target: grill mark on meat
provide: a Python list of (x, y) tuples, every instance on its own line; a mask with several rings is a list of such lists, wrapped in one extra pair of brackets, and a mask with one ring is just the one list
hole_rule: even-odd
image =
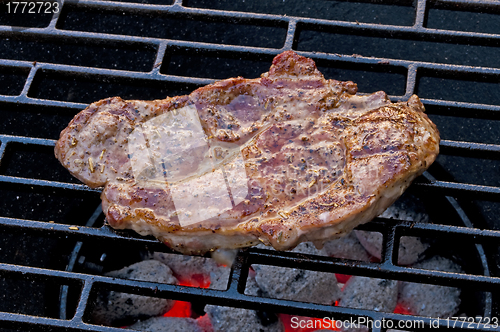
[(94, 103), (77, 115), (63, 132), (55, 147), (55, 155), (72, 174), (91, 187), (105, 186), (102, 193), (103, 209), (110, 225), (116, 229), (130, 228), (144, 235), (154, 235), (174, 249), (186, 253), (201, 253), (218, 248), (233, 248), (249, 246), (262, 242), (280, 250), (292, 248), (300, 242), (310, 240), (319, 242), (341, 236), (359, 224), (369, 221), (393, 202), (437, 157), (440, 136), (435, 126), (423, 112), (424, 108), (415, 95), (406, 102), (391, 104), (384, 91), (358, 97), (355, 83), (325, 80), (312, 61), (289, 51), (276, 56), (269, 72), (257, 79), (231, 78), (197, 89), (191, 95), (150, 101), (125, 101), (117, 96)]

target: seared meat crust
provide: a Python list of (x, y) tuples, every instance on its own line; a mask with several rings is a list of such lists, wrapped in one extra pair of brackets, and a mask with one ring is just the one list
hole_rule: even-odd
[(279, 250), (289, 249), (304, 241), (322, 242), (345, 234), (361, 223), (368, 222), (396, 200), (415, 178), (431, 165), (438, 153), (439, 135), (437, 128), (424, 113), (424, 108), (416, 95), (406, 102), (390, 103), (384, 91), (364, 96), (357, 96), (355, 83), (325, 80), (312, 60), (290, 51), (276, 56), (269, 72), (256, 79), (232, 78), (197, 89), (190, 95), (151, 101), (125, 101), (118, 97), (98, 101), (79, 113), (63, 131), (55, 148), (56, 157), (76, 177), (91, 187), (104, 187), (102, 194), (103, 208), (110, 226), (119, 229), (132, 229), (143, 235), (152, 234), (175, 250), (185, 253), (200, 253), (219, 248), (240, 248), (262, 242)]

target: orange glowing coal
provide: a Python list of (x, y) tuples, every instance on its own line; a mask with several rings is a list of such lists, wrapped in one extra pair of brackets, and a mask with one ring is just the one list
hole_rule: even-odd
[[(339, 331), (339, 329), (335, 327), (335, 321), (331, 320), (326, 320), (319, 318), (301, 316), (285, 314), (278, 314), (279, 319), (281, 320), (285, 328), (285, 332), (312, 332), (320, 329), (324, 330)], [(212, 327), (208, 315), (200, 316), (193, 312), (192, 307), (190, 302), (180, 301), (175, 301), (174, 305), (168, 312), (163, 315), (165, 317), (188, 317), (197, 319), (199, 321), (199, 325), (207, 332), (213, 332)], [(180, 286), (196, 287), (201, 288), (208, 288), (210, 285), (210, 277), (202, 274), (197, 274), (186, 278), (184, 278), (177, 276)], [(336, 274), (337, 280), (341, 283), (346, 283), (351, 276), (350, 275)], [(397, 313), (410, 314), (403, 307), (398, 305), (398, 306), (394, 312)], [(336, 306), (339, 304), (337, 300), (333, 305)]]
[[(165, 317), (193, 317), (193, 313), (191, 307), (191, 303), (183, 301), (175, 301), (174, 305), (168, 312), (163, 315)], [(203, 288), (208, 288), (210, 284), (210, 278), (202, 274), (196, 274), (189, 278), (178, 278), (179, 284), (181, 286), (185, 286)]]
[(335, 275), (338, 282), (341, 283), (345, 284), (351, 277), (351, 275), (342, 274), (336, 273)]
[(184, 286), (194, 287), (201, 288), (208, 288), (210, 285), (210, 277), (203, 274), (195, 274), (188, 277), (176, 276), (179, 282), (179, 285)]
[(400, 304), (397, 304), (396, 309), (395, 307), (394, 313), (408, 315), (413, 315), (407, 308)]
[(165, 317), (186, 317), (190, 318), (192, 314), (191, 306), (191, 302), (179, 301), (175, 301), (174, 305), (168, 312), (163, 315)]
[(339, 329), (335, 328), (335, 321), (309, 317), (292, 315), (284, 314), (279, 314), (279, 318), (283, 323), (285, 328), (285, 332), (311, 332), (315, 331), (319, 329), (323, 330), (327, 330), (338, 331)]

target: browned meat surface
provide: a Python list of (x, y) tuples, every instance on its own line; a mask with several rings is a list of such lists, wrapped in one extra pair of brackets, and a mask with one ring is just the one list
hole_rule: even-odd
[(98, 101), (79, 113), (62, 133), (55, 149), (56, 158), (76, 177), (91, 187), (104, 187), (102, 194), (103, 208), (110, 226), (119, 229), (132, 229), (143, 235), (152, 234), (175, 250), (187, 253), (201, 253), (218, 248), (235, 248), (249, 246), (262, 242), (280, 250), (290, 249), (303, 240), (320, 242), (346, 234), (359, 224), (367, 222), (387, 208), (437, 157), (440, 133), (424, 113), (424, 108), (417, 96), (412, 96), (407, 102), (391, 103), (383, 91), (364, 96), (357, 96), (355, 83), (325, 80), (312, 61), (289, 51), (276, 56), (269, 72), (256, 79), (231, 78), (195, 90), (190, 95), (151, 101), (125, 101), (118, 97)]

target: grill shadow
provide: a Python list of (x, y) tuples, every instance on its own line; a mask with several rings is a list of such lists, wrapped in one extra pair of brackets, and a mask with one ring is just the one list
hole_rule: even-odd
[(191, 41), (270, 48), (279, 48), (284, 44), (286, 33), (286, 26), (283, 22), (251, 21), (239, 19), (212, 16), (175, 14), (164, 13), (152, 11), (146, 12), (139, 12), (123, 9), (127, 14), (118, 13), (114, 10), (86, 8), (66, 5), (58, 22), (58, 28), (66, 30), (95, 32), (120, 35), (126, 35), (145, 36), (155, 38)]
[(36, 75), (28, 95), (34, 98), (84, 103), (90, 103), (113, 96), (119, 96), (125, 99), (143, 99), (148, 100), (159, 99), (163, 99), (169, 96), (183, 95), (188, 93), (196, 88), (193, 84), (183, 83), (161, 82), (150, 80), (124, 78), (120, 77), (112, 77), (100, 75), (87, 75), (49, 71), (42, 70)]
[(234, 52), (206, 51), (197, 49), (187, 48), (171, 47), (167, 49), (160, 71), (163, 74), (179, 76), (198, 77), (220, 79), (241, 76), (247, 78), (257, 78), (263, 73), (269, 70), (269, 65), (272, 60), (273, 55), (256, 55), (245, 52), (239, 53)]

